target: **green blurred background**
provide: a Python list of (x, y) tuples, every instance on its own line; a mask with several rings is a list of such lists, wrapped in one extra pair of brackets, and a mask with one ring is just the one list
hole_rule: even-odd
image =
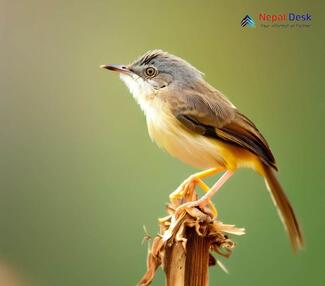
[[(0, 19), (1, 62), (0, 67), (0, 169), (0, 261), (14, 269), (33, 285), (68, 286), (134, 285), (144, 272), (147, 246), (141, 244), (144, 224), (153, 236), (158, 230), (156, 219), (164, 215), (164, 205), (170, 192), (194, 170), (177, 161), (154, 145), (148, 137), (143, 114), (117, 76), (97, 67), (102, 63), (127, 63), (149, 49), (160, 48), (183, 57), (204, 72), (208, 81), (223, 92), (248, 116), (256, 123), (270, 143), (277, 158), (280, 171), (279, 176), (297, 212), (305, 233), (306, 249), (295, 257), (292, 253), (288, 241), (261, 178), (249, 170), (240, 170), (215, 198), (221, 221), (247, 227), (247, 236), (236, 238), (238, 246), (230, 260), (224, 261), (232, 274), (227, 275), (217, 268), (210, 269), (211, 285), (325, 285), (324, 254), (325, 228), (322, 219), (325, 208), (324, 175), (324, 123), (325, 103), (323, 91), (324, 81), (324, 6), (318, 1), (221, 1), (8, 1), (0, 0)], [(258, 12), (279, 13), (312, 13), (312, 27), (303, 29), (264, 29), (258, 26), (254, 29), (240, 28), (240, 21), (247, 13), (257, 20)], [(163, 272), (159, 271), (153, 285), (164, 285)]]

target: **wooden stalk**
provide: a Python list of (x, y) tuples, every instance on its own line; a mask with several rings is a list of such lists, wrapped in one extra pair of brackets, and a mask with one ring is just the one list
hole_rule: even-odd
[(165, 258), (165, 262), (166, 286), (172, 286), (178, 285), (181, 286), (208, 286), (208, 275), (209, 259), (210, 239), (207, 237), (203, 237), (198, 235), (194, 228), (188, 228), (186, 231), (187, 240), (186, 251), (184, 250), (183, 246), (179, 241), (166, 249)]
[(208, 207), (201, 209), (196, 207), (192, 208), (185, 208), (180, 210), (179, 206), (186, 202), (195, 200), (197, 196), (194, 190), (180, 202), (171, 202), (168, 206), (167, 210), (169, 215), (163, 218), (159, 219), (160, 227), (160, 233), (153, 239), (151, 248), (148, 252), (147, 265), (147, 271), (138, 284), (140, 286), (147, 286), (152, 282), (157, 268), (161, 265), (164, 270), (166, 279), (166, 286), (209, 286), (208, 266), (217, 264), (223, 268), (222, 264), (212, 256), (211, 252), (215, 252), (220, 255), (225, 257), (229, 257), (235, 245), (226, 233), (240, 235), (244, 234), (244, 229), (222, 223), (214, 217)]

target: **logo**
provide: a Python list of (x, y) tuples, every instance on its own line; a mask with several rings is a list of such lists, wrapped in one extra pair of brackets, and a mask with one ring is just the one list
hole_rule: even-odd
[(268, 14), (264, 12), (263, 13), (259, 13), (259, 19), (260, 21), (269, 22), (277, 22), (294, 21), (298, 22), (311, 21), (312, 19), (312, 15), (308, 13), (304, 14), (291, 13), (273, 14)]
[(304, 28), (310, 28), (312, 25), (312, 16), (311, 12), (305, 13), (288, 12), (274, 13), (261, 12), (254, 16), (256, 20), (256, 24), (252, 16), (246, 15), (241, 21), (241, 27), (255, 28), (257, 24), (257, 26), (261, 28), (290, 29), (297, 28), (295, 29)]
[(255, 23), (252, 17), (248, 15), (246, 15), (241, 21), (241, 26), (243, 27), (247, 26), (251, 28), (254, 28), (255, 27)]

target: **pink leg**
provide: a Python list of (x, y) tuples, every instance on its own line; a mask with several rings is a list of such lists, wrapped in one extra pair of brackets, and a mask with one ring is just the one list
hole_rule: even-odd
[(196, 201), (196, 205), (199, 206), (204, 207), (209, 201), (213, 196), (224, 184), (234, 173), (234, 172), (227, 170), (220, 178), (210, 189), (207, 193), (198, 200)]
[(181, 213), (181, 211), (185, 210), (185, 209), (198, 206), (203, 208), (204, 207), (208, 204), (211, 198), (235, 172), (229, 170), (227, 171), (226, 171), (207, 193), (202, 197), (196, 201), (185, 203), (177, 208), (176, 211), (176, 216)]

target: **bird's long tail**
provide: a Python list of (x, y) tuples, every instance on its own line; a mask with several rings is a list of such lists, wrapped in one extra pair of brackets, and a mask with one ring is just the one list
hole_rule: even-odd
[(266, 185), (276, 206), (281, 219), (287, 232), (292, 245), (294, 251), (302, 249), (304, 244), (303, 239), (302, 233), (298, 222), (291, 205), (278, 180), (277, 179), (275, 174), (271, 167), (264, 165), (264, 176)]

